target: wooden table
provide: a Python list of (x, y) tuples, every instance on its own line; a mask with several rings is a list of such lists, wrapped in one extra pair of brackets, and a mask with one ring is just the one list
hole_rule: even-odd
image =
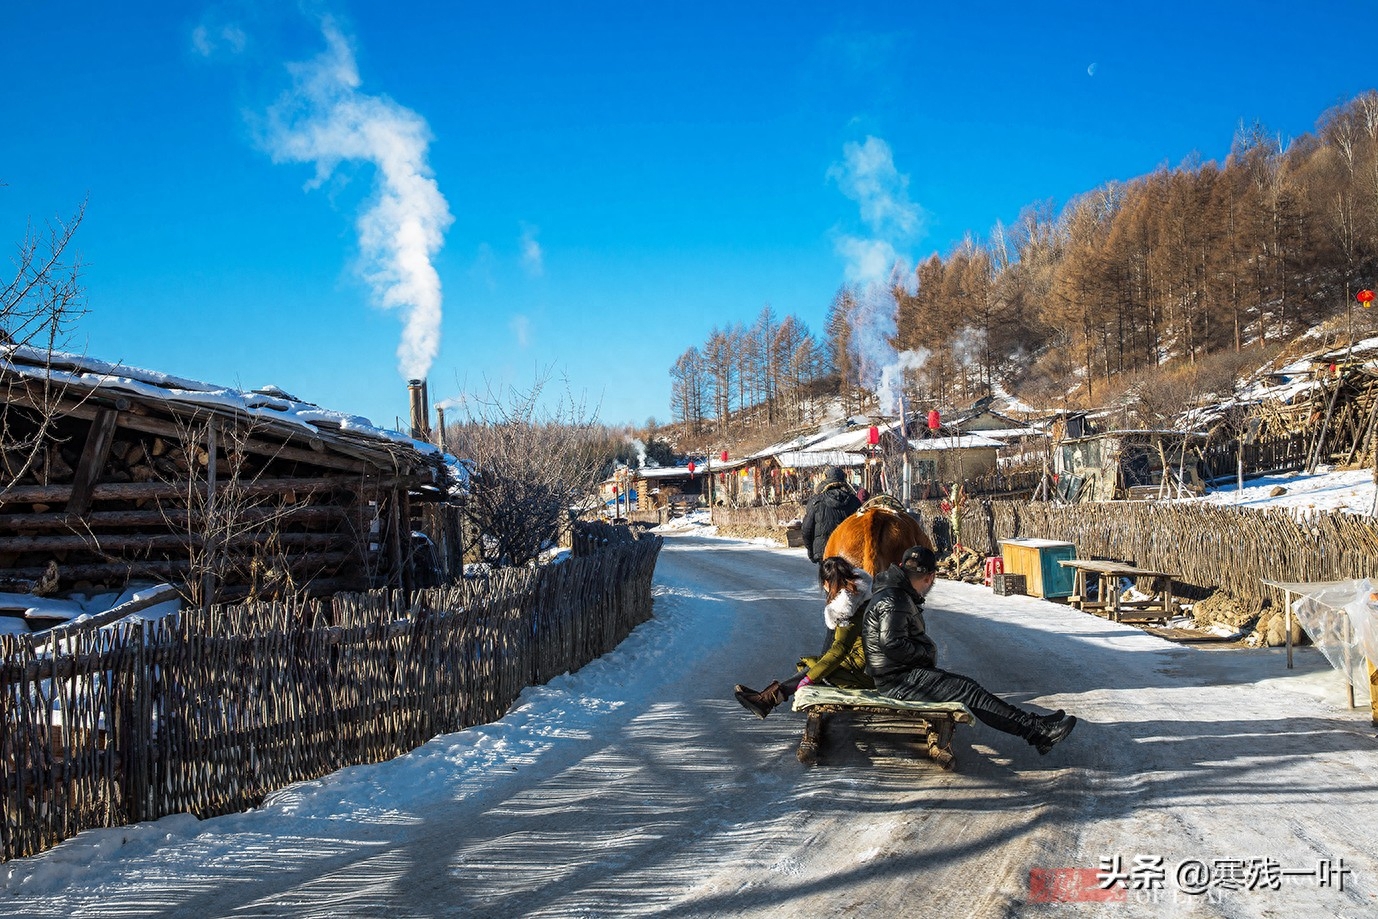
[[(1127, 563), (1110, 560), (1082, 559), (1059, 560), (1060, 565), (1074, 570), (1074, 588), (1068, 602), (1076, 608), (1095, 613), (1102, 611), (1113, 621), (1156, 621), (1171, 618), (1176, 612), (1172, 585), (1177, 574), (1140, 568)], [(1118, 581), (1123, 577), (1135, 579), (1149, 577), (1158, 579), (1159, 585), (1153, 597), (1147, 600), (1127, 601), (1121, 599)], [(1099, 588), (1095, 600), (1089, 599), (1086, 587), (1088, 574), (1098, 577)], [(1139, 614), (1126, 618), (1124, 614), (1126, 610)]]

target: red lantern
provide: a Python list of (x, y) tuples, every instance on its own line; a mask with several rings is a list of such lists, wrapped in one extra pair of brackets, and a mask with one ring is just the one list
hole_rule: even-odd
[(873, 425), (869, 427), (868, 436), (868, 444), (874, 446), (878, 444), (879, 440), (878, 426)]
[(613, 484), (612, 489), (612, 493), (616, 496), (618, 493), (618, 486)]
[(695, 472), (696, 466), (694, 462), (690, 461), (687, 467), (691, 477), (692, 478)]
[(940, 413), (936, 410), (929, 410), (927, 417), (927, 426), (930, 431), (936, 431), (939, 429), (940, 421)]
[(1357, 292), (1355, 296), (1357, 301), (1365, 308), (1371, 307), (1375, 297), (1374, 291), (1370, 289), (1364, 289)]
[(723, 450), (720, 457), (720, 460), (725, 463), (729, 461), (729, 455), (727, 450)]

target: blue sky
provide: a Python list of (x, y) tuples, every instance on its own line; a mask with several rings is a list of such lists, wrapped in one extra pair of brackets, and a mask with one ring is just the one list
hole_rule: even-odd
[[(395, 253), (371, 251), (358, 229), (388, 190), (375, 156), (324, 139), (325, 105), (362, 102), (413, 133), (397, 187), (421, 192), (433, 241), (410, 249), (429, 264), (411, 280), (442, 305), (439, 320), (416, 320), (435, 348), (407, 365), (427, 368), (433, 402), (490, 384), (527, 384), (548, 366), (609, 423), (669, 420), (669, 365), (717, 325), (751, 321), (765, 304), (803, 318), (816, 333), (837, 287), (859, 274), (859, 250), (915, 261), (1015, 219), (1023, 207), (1179, 163), (1191, 153), (1222, 160), (1240, 121), (1259, 121), (1285, 139), (1312, 130), (1324, 110), (1378, 84), (1369, 36), (1378, 35), (1378, 6), (1368, 3), (1153, 4), (1150, 14), (1118, 4), (1008, 4), (820, 3), (186, 3), (33, 1), (0, 11), (0, 241), (18, 241), (26, 224), (89, 206), (78, 238), (91, 310), (69, 346), (98, 358), (249, 389), (273, 383), (305, 399), (391, 425), (407, 408), (398, 349), (411, 307), (379, 308)], [(359, 82), (312, 96), (310, 77), (351, 62)]]

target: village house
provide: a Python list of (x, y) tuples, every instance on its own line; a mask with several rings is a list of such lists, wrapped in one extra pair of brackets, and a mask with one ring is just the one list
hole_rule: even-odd
[(1206, 488), (1202, 450), (1206, 440), (1206, 435), (1168, 430), (1109, 431), (1060, 441), (1053, 452), (1056, 491), (1063, 500), (1071, 502), (1170, 497), (1174, 498), (1202, 494)]

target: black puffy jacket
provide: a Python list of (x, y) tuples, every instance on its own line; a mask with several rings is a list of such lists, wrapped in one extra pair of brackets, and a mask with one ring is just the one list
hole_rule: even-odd
[(828, 539), (834, 530), (846, 517), (860, 509), (862, 503), (847, 483), (833, 482), (825, 486), (823, 490), (811, 498), (802, 519), (801, 536), (810, 560), (816, 563), (821, 562)]
[(862, 630), (867, 670), (879, 687), (897, 682), (912, 669), (936, 667), (937, 644), (927, 635), (922, 612), (924, 598), (913, 589), (905, 572), (893, 565), (875, 578), (873, 594), (865, 607)]

